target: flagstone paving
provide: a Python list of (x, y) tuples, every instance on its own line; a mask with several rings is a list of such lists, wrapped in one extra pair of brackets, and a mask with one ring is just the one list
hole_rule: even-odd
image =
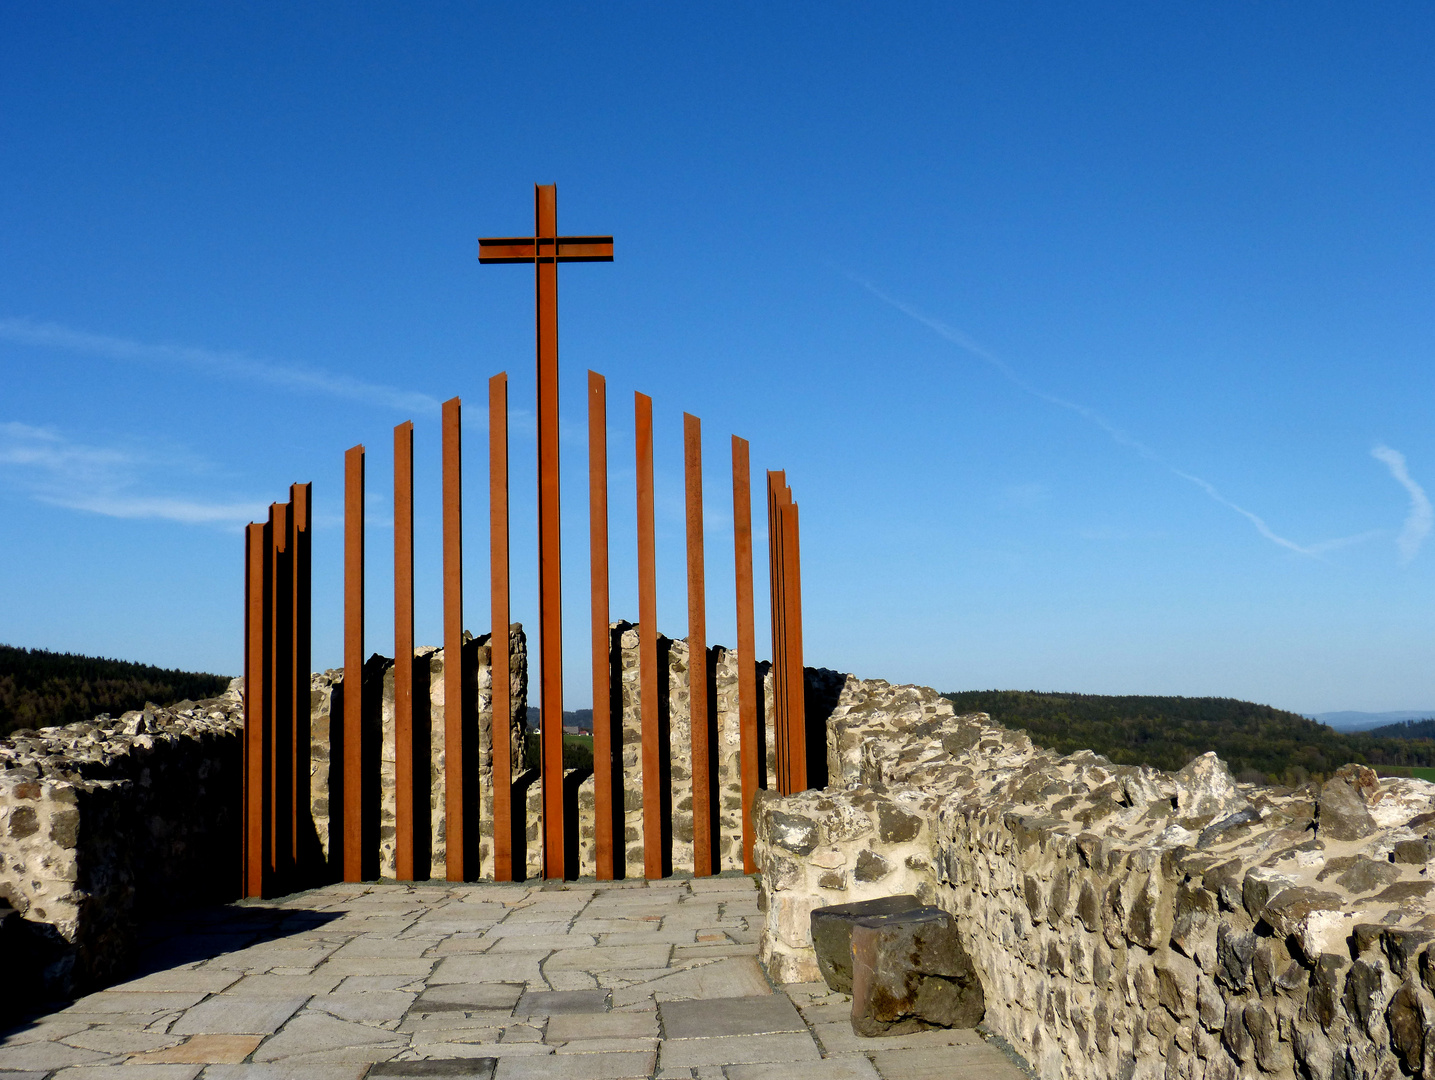
[(651, 882), (523, 884), (381, 883), (331, 886), (272, 901), (242, 903), (190, 913), (149, 932), (138, 976), (0, 1032), (0, 1080), (382, 1080), (393, 1077), (474, 1077), (483, 1080), (907, 1080), (1025, 1080), (1014, 1059), (973, 1031), (932, 1031), (888, 1038), (859, 1039), (848, 1024), (849, 999), (820, 983), (772, 986), (755, 958), (762, 917), (751, 878), (728, 876)]

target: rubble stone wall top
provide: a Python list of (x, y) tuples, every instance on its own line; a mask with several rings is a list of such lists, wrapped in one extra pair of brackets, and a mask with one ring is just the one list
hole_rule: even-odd
[(24, 917), (33, 953), (49, 992), (63, 993), (105, 981), (130, 963), (138, 919), (193, 904), (228, 899), (237, 894), (239, 877), (234, 858), (240, 830), (243, 713), (238, 679), (221, 698), (198, 702), (185, 701), (167, 708), (151, 704), (116, 718), (103, 714), (90, 722), (14, 732), (0, 741), (0, 900)]
[(812, 908), (907, 891), (951, 911), (986, 988), (987, 1024), (1025, 1055), (1043, 1077), (1204, 1080), (1262, 1076), (1360, 1080), (1415, 1074), (1435, 1078), (1435, 880), (1435, 784), (1377, 777), (1369, 769), (1349, 765), (1323, 785), (1295, 790), (1237, 784), (1218, 757), (1204, 754), (1178, 773), (1114, 764), (1090, 751), (1060, 757), (979, 714), (960, 716), (933, 690), (849, 677), (828, 726), (829, 788), (784, 798), (766, 792), (755, 810), (766, 917), (761, 956), (776, 980), (817, 978), (807, 924)]

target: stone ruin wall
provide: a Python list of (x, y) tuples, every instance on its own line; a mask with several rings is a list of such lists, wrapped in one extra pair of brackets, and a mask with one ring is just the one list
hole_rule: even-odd
[(812, 908), (908, 891), (951, 912), (986, 989), (986, 1026), (1009, 1041), (1044, 1078), (1392, 1080), (1402, 1074), (1435, 1078), (1435, 902), (1430, 874), (1435, 845), (1435, 784), (1377, 777), (1368, 769), (1349, 765), (1324, 785), (1294, 790), (1235, 784), (1220, 759), (1205, 754), (1177, 774), (1113, 764), (1089, 751), (1061, 757), (979, 714), (959, 717), (933, 690), (848, 678), (828, 725), (830, 787), (784, 798), (765, 791), (754, 809), (766, 920), (761, 955), (775, 981), (818, 979), (807, 926)]
[(162, 708), (151, 704), (116, 718), (104, 713), (91, 722), (15, 732), (0, 741), (0, 912), (7, 903), (21, 918), (7, 927), (7, 950), (0, 964), (7, 982), (33, 970), (44, 983), (28, 992), (63, 994), (75, 988), (102, 983), (123, 972), (132, 960), (137, 920), (187, 906), (230, 899), (237, 893), (242, 781), (242, 708), (239, 679), (220, 698)]
[[(414, 725), (428, 734), (430, 871), (432, 877), (443, 878), (446, 850), (445, 718), (444, 649), (427, 646), (415, 649)], [(364, 666), (365, 701), (364, 722), (379, 734), (379, 872), (382, 877), (395, 877), (396, 813), (395, 692), (393, 659), (374, 654)], [(338, 855), (343, 845), (330, 836), (330, 799), (342, 799), (342, 792), (330, 792), (331, 725), (343, 720), (344, 670), (332, 669), (311, 677), (311, 812), (322, 862), (330, 867), (331, 876), (339, 876)], [(464, 692), (476, 706), (476, 717), (470, 719), (478, 739), (477, 766), (480, 797), (480, 877), (492, 876), (492, 780), (493, 758), (491, 638), (488, 634), (464, 642), (465, 667), (470, 683)], [(509, 747), (512, 775), (529, 808), (527, 869), (530, 876), (541, 875), (541, 850), (536, 820), (542, 792), (534, 777), (522, 777), (522, 718), (526, 713), (528, 676), (526, 636), (520, 623), (510, 626), (509, 650), (511, 719)], [(420, 768), (415, 771), (415, 788), (421, 790), (425, 779)]]

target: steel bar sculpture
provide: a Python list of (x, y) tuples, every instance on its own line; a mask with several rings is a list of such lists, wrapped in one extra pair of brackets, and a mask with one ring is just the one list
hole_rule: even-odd
[(363, 840), (364, 811), (363, 800), (364, 735), (363, 724), (364, 598), (364, 507), (365, 449), (361, 444), (347, 451), (345, 457), (344, 665), (343, 724), (343, 879), (349, 883), (363, 880), (364, 859)]
[(661, 745), (656, 616), (656, 584), (653, 475), (652, 402), (646, 395), (635, 393), (635, 444), (636, 456), (640, 695), (641, 729), (641, 769), (645, 876), (650, 879), (662, 878), (664, 870), (662, 795), (662, 756), (666, 748)]
[(717, 845), (717, 816), (714, 805), (713, 766), (714, 740), (709, 706), (705, 611), (705, 583), (702, 488), (701, 426), (699, 418), (684, 412), (684, 439), (687, 564), (689, 676), (689, 704), (694, 867), (694, 876), (710, 876), (716, 872), (714, 857)]
[(769, 544), (772, 620), (775, 726), (777, 744), (778, 789), (783, 795), (807, 790), (807, 755), (805, 711), (805, 684), (802, 659), (801, 597), (799, 563), (798, 510), (782, 471), (768, 471)]
[(288, 504), (272, 503), (266, 523), (248, 525), (245, 532), (245, 727), (243, 743), (243, 829), (241, 894), (247, 896), (269, 896), (295, 887), (300, 818), (308, 810), (310, 613), (310, 485), (294, 484)]
[(292, 779), (290, 845), (295, 871), (303, 855), (301, 821), (310, 806), (310, 687), (312, 607), (312, 484), (291, 484), (287, 519), (290, 531), (286, 546), (289, 552), (291, 592), (290, 609), (291, 680), (290, 685), (291, 744), (289, 750)]
[(763, 730), (759, 722), (756, 675), (749, 444), (735, 434), (732, 438), (733, 503), (736, 612), (741, 790), (741, 812), (744, 873), (753, 874), (756, 869), (753, 852), (754, 836), (751, 819), (751, 807), (756, 791), (764, 785), (765, 748), (762, 743)]
[[(415, 850), (419, 840), (415, 831), (415, 746), (413, 685), (414, 677), (413, 423), (405, 422), (394, 428), (394, 665), (395, 821), (395, 877), (401, 881), (413, 881), (415, 874)], [(425, 761), (424, 776), (429, 775)]]
[(245, 530), (246, 554), (245, 662), (244, 817), (245, 824), (243, 896), (263, 897), (270, 886), (270, 829), (271, 801), (270, 742), (273, 736), (268, 712), (270, 673), (269, 669), (270, 609), (271, 538), (268, 524), (249, 524)]
[(612, 237), (558, 237), (556, 226), (556, 186), (535, 185), (535, 227), (533, 236), (480, 239), (478, 260), (482, 263), (531, 263), (535, 266), (536, 296), (540, 627), (539, 673), (543, 760), (544, 876), (551, 878), (570, 876), (564, 864), (562, 737), (562, 666), (561, 569), (558, 400), (557, 263), (613, 260)]
[(489, 378), (489, 409), (491, 636), (490, 640), (493, 833), (494, 881), (513, 881), (513, 832), (512, 799), (513, 794), (510, 677), (510, 600), (508, 421), (507, 372)]
[(462, 581), (461, 456), (461, 401), (456, 396), (442, 404), (442, 479), (443, 595), (445, 778), (445, 839), (446, 877), (449, 881), (467, 881), (478, 868), (469, 865), (465, 809), (474, 794), (466, 790), (467, 776), (463, 718)]
[(615, 774), (621, 759), (621, 746), (614, 746), (611, 706), (611, 676), (609, 602), (607, 451), (606, 428), (606, 384), (602, 375), (588, 371), (589, 486), (592, 661), (592, 689), (596, 879), (613, 880), (615, 876)]
[(273, 631), (269, 637), (268, 659), (270, 676), (266, 687), (272, 727), (269, 749), (273, 806), (270, 821), (271, 864), (276, 885), (287, 883), (292, 876), (293, 864), (294, 779), (293, 736), (293, 680), (291, 531), (287, 504), (273, 503), (269, 510), (268, 532), (271, 539), (269, 584), (271, 591), (269, 606)]

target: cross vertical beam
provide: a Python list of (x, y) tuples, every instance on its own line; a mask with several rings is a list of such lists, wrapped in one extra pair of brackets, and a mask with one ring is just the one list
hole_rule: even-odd
[(616, 747), (619, 758), (615, 758), (611, 706), (611, 671), (609, 614), (608, 501), (606, 419), (606, 384), (603, 375), (588, 371), (588, 413), (592, 675), (596, 878), (601, 881), (615, 879), (614, 830), (614, 778), (622, 747)]
[(758, 716), (755, 646), (749, 444), (735, 434), (732, 439), (733, 501), (736, 606), (742, 836), (744, 873), (751, 874), (756, 870), (753, 852), (754, 837), (751, 819), (752, 799), (761, 785), (761, 771), (765, 762)]
[(635, 428), (639, 593), (639, 637), (642, 800), (645, 876), (650, 879), (662, 878), (664, 868), (661, 757), (664, 749), (660, 745), (660, 715), (657, 638), (652, 422), (652, 402), (648, 396), (635, 392)]
[(510, 677), (510, 597), (508, 419), (507, 372), (489, 378), (489, 441), (491, 632), (490, 636), (492, 784), (493, 788), (493, 880), (507, 882), (513, 879), (513, 840), (512, 709)]
[(348, 450), (345, 455), (344, 665), (343, 858), (343, 877), (346, 882), (363, 881), (363, 785), (364, 745), (363, 716), (364, 588), (364, 501), (365, 451), (361, 444)]
[(401, 881), (414, 881), (416, 836), (415, 826), (414, 651), (414, 608), (413, 423), (405, 421), (394, 428), (394, 668), (395, 807), (396, 828), (395, 845), (395, 877)]
[(713, 743), (708, 691), (708, 667), (705, 614), (705, 570), (703, 525), (701, 431), (699, 418), (684, 412), (685, 489), (686, 515), (689, 675), (689, 702), (694, 869), (695, 876), (710, 876), (716, 872), (717, 817), (713, 803)]
[[(562, 675), (561, 561), (559, 470), (558, 378), (557, 259), (535, 258), (536, 292), (539, 559), (540, 597), (540, 704), (545, 878), (567, 877), (564, 865)], [(555, 185), (535, 185), (535, 245), (539, 252), (557, 247)]]
[(562, 652), (558, 384), (557, 263), (572, 261), (612, 261), (612, 237), (558, 237), (556, 226), (556, 186), (535, 184), (535, 224), (533, 237), (480, 239), (479, 258), (482, 263), (532, 263), (535, 268), (535, 303), (537, 352), (538, 488), (540, 609), (539, 618), (539, 689), (542, 730), (542, 765), (545, 877), (560, 878), (577, 869), (565, 867), (562, 749)]
[(466, 881), (475, 868), (468, 865), (465, 808), (472, 794), (466, 791), (466, 753), (463, 718), (462, 591), (461, 422), (461, 401), (456, 396), (442, 404), (442, 492), (444, 691), (445, 773), (445, 843), (446, 877), (449, 881)]

